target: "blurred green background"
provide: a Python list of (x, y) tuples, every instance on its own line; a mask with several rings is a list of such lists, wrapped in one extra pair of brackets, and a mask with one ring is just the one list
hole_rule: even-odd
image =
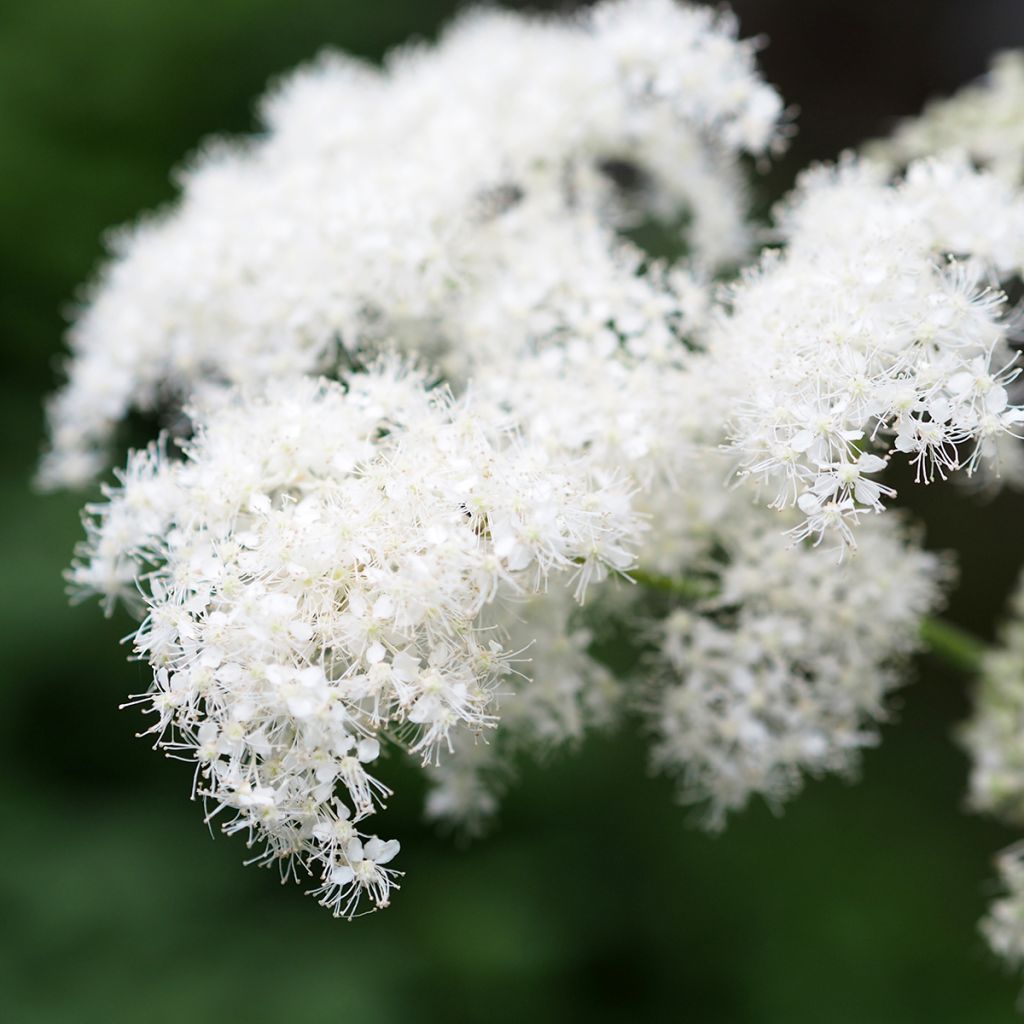
[[(80, 495), (34, 496), (27, 484), (41, 440), (41, 396), (53, 386), (65, 310), (101, 256), (103, 230), (173, 196), (167, 172), (207, 133), (251, 128), (251, 105), (267, 79), (330, 44), (374, 57), (411, 35), (431, 35), (458, 5), (437, 0), (206, 0), (0, 0), (0, 342), (3, 346), (0, 532), (0, 779), (5, 823), (0, 848), (0, 1020), (15, 1022), (399, 1021), (650, 1020), (856, 1024), (1014, 1021), (1018, 985), (985, 949), (975, 925), (993, 891), (991, 855), (1016, 836), (961, 811), (967, 766), (950, 735), (968, 708), (968, 684), (923, 659), (880, 748), (867, 754), (861, 783), (814, 782), (779, 820), (755, 806), (716, 839), (694, 829), (664, 780), (648, 778), (642, 742), (627, 734), (592, 739), (579, 754), (524, 768), (493, 835), (465, 849), (420, 822), (421, 785), (413, 772), (400, 777), (388, 831), (402, 838), (406, 884), (389, 911), (346, 925), (267, 872), (243, 868), (240, 842), (209, 837), (187, 795), (188, 768), (160, 757), (132, 735), (140, 720), (116, 705), (148, 683), (118, 644), (132, 624), (65, 603), (61, 573), (79, 536)], [(761, 183), (766, 199), (782, 190), (799, 164), (857, 142), (981, 71), (993, 49), (1024, 44), (1024, 13), (1018, 0), (932, 0), (928, 4), (806, 0), (748, 0), (737, 5), (747, 33), (769, 32), (766, 73), (803, 112), (794, 153)], [(947, 488), (916, 498), (932, 545), (962, 552), (962, 583), (949, 615), (989, 636), (1024, 554), (1020, 496), (977, 505)]]

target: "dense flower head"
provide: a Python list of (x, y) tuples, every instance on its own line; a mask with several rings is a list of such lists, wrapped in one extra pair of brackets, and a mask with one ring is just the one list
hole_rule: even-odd
[[(808, 172), (776, 213), (772, 246), (728, 288), (715, 282), (751, 251), (741, 157), (771, 154), (784, 138), (780, 97), (762, 82), (732, 17), (663, 0), (611, 0), (569, 20), (471, 11), (434, 44), (405, 47), (379, 67), (328, 54), (281, 83), (261, 105), (262, 134), (243, 143), (212, 143), (184, 171), (179, 203), (122, 235), (72, 330), (67, 382), (50, 407), (52, 442), (39, 475), (51, 487), (85, 482), (103, 467), (116, 425), (132, 410), (170, 410), (175, 428), (129, 458), (117, 484), (87, 509), (87, 538), (69, 575), (75, 591), (128, 605), (140, 619), (133, 650), (153, 671), (152, 687), (132, 700), (151, 716), (155, 745), (195, 766), (194, 791), (228, 832), (241, 832), (284, 877), (312, 876), (316, 898), (341, 917), (389, 904), (399, 843), (369, 831), (390, 793), (379, 765), (410, 753), (428, 774), (427, 817), (473, 831), (494, 815), (517, 754), (543, 755), (631, 712), (642, 712), (653, 735), (653, 764), (679, 778), (682, 798), (703, 804), (712, 827), (757, 795), (777, 806), (809, 776), (850, 771), (876, 731), (947, 572), (894, 514), (860, 523), (895, 495), (881, 475), (893, 455), (909, 456), (923, 479), (1000, 462), (1023, 417), (1006, 390), (1016, 376), (1003, 284), (1024, 267), (1024, 201), (1005, 179), (953, 157), (915, 162), (895, 181), (886, 165), (853, 158)], [(639, 652), (632, 672), (613, 674), (593, 642), (603, 616), (630, 633)], [(673, 241), (664, 259), (639, 244), (651, 227)], [(843, 557), (816, 542), (836, 536)]]
[[(712, 267), (737, 260), (746, 250), (745, 200), (736, 155), (763, 153), (778, 144), (781, 101), (756, 75), (751, 45), (737, 41), (734, 19), (666, 0), (624, 0), (570, 19), (532, 18), (498, 11), (472, 12), (459, 19), (436, 46), (409, 46), (391, 55), (382, 70), (344, 56), (326, 55), (281, 84), (262, 104), (263, 134), (246, 142), (208, 145), (181, 174), (182, 196), (177, 206), (115, 237), (112, 256), (73, 328), (67, 384), (51, 403), (52, 446), (40, 475), (51, 487), (81, 483), (101, 469), (112, 430), (128, 411), (190, 396), (198, 382), (214, 379), (250, 386), (274, 377), (332, 371), (343, 354), (362, 353), (411, 334), (420, 353), (460, 330), (458, 305), (479, 269), (493, 264), (503, 235), (489, 227), (509, 207), (528, 207), (534, 229), (582, 211), (622, 225), (642, 209), (667, 222), (691, 214), (690, 242), (696, 262)], [(542, 252), (544, 231), (533, 230), (534, 249)]]
[(390, 792), (372, 773), (383, 743), (406, 749), (427, 764), (477, 741), (496, 721), (497, 695), (515, 654), (506, 632), (485, 617), (487, 605), (502, 599), (509, 607), (550, 585), (576, 589), (631, 564), (628, 540), (640, 531), (626, 491), (610, 478), (596, 479), (584, 463), (553, 463), (544, 452), (523, 445), (505, 425), (393, 364), (334, 383), (316, 380), (271, 387), (265, 396), (231, 400), (194, 415), (198, 428), (181, 461), (171, 461), (158, 446), (135, 454), (105, 503), (91, 506), (90, 537), (70, 575), (74, 586), (106, 596), (142, 595), (145, 617), (134, 638), (135, 652), (154, 668), (153, 687), (137, 700), (156, 718), (149, 731), (167, 752), (196, 762), (198, 790), (216, 814), (232, 814), (224, 828), (265, 844), (264, 857), (294, 875), (299, 864), (323, 876), (322, 899), (338, 913), (352, 915), (364, 894), (378, 907), (387, 903), (396, 843), (364, 838), (365, 823)]
[(847, 545), (854, 544), (854, 528), (865, 513), (880, 511), (894, 492), (877, 477), (894, 454), (911, 459), (919, 480), (930, 481), (962, 468), (971, 473), (1000, 454), (1000, 439), (1019, 436), (1024, 412), (1010, 401), (1006, 386), (1018, 375), (1000, 283), (1018, 275), (1024, 265), (1024, 199), (1005, 182), (954, 157), (912, 163), (903, 179), (891, 185), (883, 166), (851, 158), (835, 166), (804, 173), (794, 194), (777, 210), (776, 227), (785, 249), (768, 251), (732, 290), (728, 309), (708, 333), (708, 346), (723, 385), (735, 398), (726, 416), (731, 447), (741, 473), (758, 483), (774, 508), (798, 507), (805, 517), (795, 529), (796, 537), (834, 535)]
[[(609, 572), (629, 571), (652, 523), (692, 463), (698, 411), (681, 396), (701, 387), (690, 358), (707, 319), (710, 274), (746, 255), (751, 240), (739, 154), (763, 155), (781, 145), (781, 100), (761, 79), (731, 17), (662, 0), (624, 0), (570, 19), (532, 18), (494, 11), (467, 13), (435, 45), (405, 47), (378, 68), (339, 55), (326, 55), (278, 86), (261, 105), (264, 134), (243, 143), (211, 143), (181, 175), (182, 197), (172, 209), (121, 234), (72, 331), (67, 384), (51, 404), (52, 445), (40, 474), (48, 486), (80, 483), (101, 468), (115, 425), (132, 409), (172, 409), (184, 459), (166, 438), (131, 456), (117, 486), (88, 510), (88, 539), (69, 576), (75, 590), (127, 603), (142, 619), (134, 650), (154, 668), (153, 689), (136, 699), (152, 714), (157, 745), (196, 764), (196, 791), (287, 875), (304, 868), (322, 881), (315, 894), (341, 916), (389, 901), (396, 845), (367, 835), (364, 825), (390, 792), (374, 774), (378, 756), (396, 746), (419, 756), (432, 777), (428, 814), (472, 827), (495, 808), (510, 753), (573, 741), (614, 715), (621, 689), (589, 650), (591, 631), (573, 609)], [(686, 265), (651, 260), (622, 234), (654, 220), (689, 251)], [(413, 365), (429, 365), (449, 386), (431, 388)]]
[(833, 553), (804, 543), (793, 547), (780, 534), (776, 515), (734, 493), (706, 519), (691, 517), (688, 563), (700, 586), (692, 601), (678, 603), (652, 624), (655, 653), (643, 682), (650, 725), (655, 737), (653, 764), (678, 778), (683, 800), (704, 805), (709, 826), (722, 827), (727, 813), (743, 807), (754, 794), (777, 806), (799, 789), (805, 775), (851, 771), (861, 749), (877, 742), (877, 723), (886, 718), (888, 693), (903, 680), (906, 656), (918, 647), (920, 618), (935, 607), (945, 568), (940, 560), (909, 542), (903, 524), (888, 517), (864, 526), (858, 552), (837, 566)]

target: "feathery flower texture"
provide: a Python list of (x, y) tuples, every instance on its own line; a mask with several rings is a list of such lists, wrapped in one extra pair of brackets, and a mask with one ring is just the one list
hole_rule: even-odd
[[(748, 241), (737, 153), (765, 153), (777, 140), (781, 100), (755, 73), (751, 46), (736, 41), (732, 19), (658, 0), (604, 4), (583, 20), (538, 20), (494, 12), (469, 14), (456, 24), (437, 46), (400, 49), (381, 70), (350, 58), (327, 55), (274, 90), (261, 107), (266, 134), (242, 145), (216, 144), (203, 150), (181, 177), (183, 196), (178, 207), (114, 238), (114, 255), (71, 335), (70, 379), (51, 406), (54, 445), (43, 466), (44, 480), (73, 485), (95, 473), (114, 424), (132, 408), (150, 409), (162, 396), (185, 397), (210, 380), (254, 386), (274, 377), (331, 371), (345, 356), (403, 340), (428, 355), (458, 330), (461, 302), (472, 295), (477, 275), (498, 276), (503, 261), (524, 237), (535, 253), (549, 223), (628, 220), (631, 197), (612, 194), (615, 167), (636, 168), (646, 206), (666, 221), (692, 210), (692, 248), (709, 267), (740, 258)], [(590, 308), (594, 295), (575, 295), (580, 317), (602, 313)], [(521, 305), (530, 282), (507, 286)], [(500, 223), (503, 210), (518, 207), (510, 224)]]
[[(773, 246), (754, 258), (745, 182), (749, 166), (785, 144), (785, 113), (730, 16), (663, 0), (610, 0), (573, 19), (470, 12), (433, 45), (401, 49), (380, 68), (331, 54), (298, 71), (263, 101), (261, 136), (206, 147), (183, 174), (176, 206), (120, 234), (71, 331), (66, 381), (49, 406), (51, 441), (39, 473), (45, 487), (79, 486), (103, 470), (129, 412), (164, 415), (174, 427), (134, 454), (86, 515), (87, 537), (69, 574), (74, 591), (125, 604), (140, 620), (133, 651), (153, 668), (152, 688), (138, 697), (157, 747), (194, 765), (193, 793), (228, 833), (239, 832), (283, 878), (312, 878), (311, 892), (338, 917), (386, 906), (399, 881), (398, 840), (372, 831), (388, 797), (387, 760), (411, 754), (428, 774), (427, 816), (472, 829), (493, 816), (515, 755), (544, 752), (636, 710), (653, 734), (652, 764), (679, 779), (681, 799), (700, 804), (713, 827), (756, 795), (780, 804), (810, 775), (851, 770), (876, 731), (948, 571), (887, 506), (896, 493), (881, 475), (892, 458), (908, 458), (922, 480), (1003, 466), (1023, 418), (1007, 389), (1017, 374), (1002, 286), (1024, 267), (1024, 201), (1009, 180), (955, 155), (917, 160), (895, 180), (886, 164), (853, 157), (807, 172), (774, 217)], [(639, 650), (632, 672), (617, 675), (595, 655), (594, 638), (609, 618), (628, 626)], [(673, 241), (674, 259), (655, 258), (636, 242), (652, 224)], [(714, 281), (750, 263), (728, 288)]]
[(713, 333), (711, 352), (727, 373), (750, 384), (729, 415), (730, 442), (742, 472), (759, 483), (775, 508), (798, 507), (805, 517), (794, 534), (819, 538), (830, 531), (852, 545), (856, 523), (895, 494), (876, 477), (896, 452), (910, 458), (919, 480), (929, 481), (964, 467), (969, 475), (984, 466), (997, 472), (1002, 439), (1019, 436), (1024, 413), (1009, 401), (1007, 386), (1019, 373), (1007, 338), (1006, 299), (999, 286), (1024, 268), (1024, 200), (1009, 186), (953, 157), (913, 163), (902, 179), (890, 185), (881, 167), (860, 160), (807, 172), (775, 218), (785, 251), (769, 251), (734, 289), (729, 311)]
[[(1024, 52), (1005, 52), (996, 57), (988, 74), (950, 98), (931, 102), (920, 116), (904, 121), (891, 138), (873, 141), (865, 150), (888, 166), (903, 166), (925, 155), (948, 152), (947, 160), (971, 163), (986, 170), (1010, 189), (1024, 184)], [(960, 735), (972, 762), (968, 801), (973, 810), (993, 816), (1018, 829), (1024, 820), (1024, 586), (1019, 582), (997, 645), (983, 656), (973, 713)], [(996, 864), (1003, 890), (982, 922), (982, 930), (992, 949), (1016, 970), (1024, 967), (1024, 847), (1019, 841), (997, 855)], [(997, 435), (992, 439), (998, 447), (1004, 475), (1018, 484), (1024, 476), (1020, 447)], [(970, 197), (954, 195), (958, 208), (969, 209)], [(1015, 223), (1007, 240), (1020, 237), (1020, 228)], [(1013, 370), (1003, 372), (1002, 388), (1009, 384)], [(1019, 401), (1020, 382), (1008, 390)], [(1000, 358), (1008, 368), (1012, 364), (1004, 348)], [(1002, 404), (1002, 395), (997, 392), (995, 402)]]
[(482, 614), (498, 592), (528, 596), (559, 573), (575, 579), (578, 588), (629, 558), (620, 545), (638, 529), (626, 495), (613, 481), (597, 484), (579, 461), (557, 465), (443, 390), (426, 391), (420, 378), (383, 366), (339, 383), (308, 381), (271, 386), (260, 400), (236, 399), (195, 417), (196, 431), (181, 461), (169, 461), (157, 446), (135, 454), (106, 503), (96, 507), (87, 560), (71, 571), (73, 584), (111, 596), (141, 588), (146, 616), (135, 637), (135, 650), (155, 668), (154, 688), (139, 698), (156, 717), (150, 730), (165, 749), (196, 760), (198, 792), (213, 806), (209, 816), (231, 814), (224, 829), (266, 841), (263, 859), (294, 875), (298, 862), (323, 874), (322, 902), (348, 915), (364, 893), (378, 906), (386, 905), (395, 874), (383, 866), (398, 849), (397, 841), (363, 840), (367, 820), (390, 792), (373, 774), (383, 739), (395, 737), (428, 764), (474, 740), (494, 723), (495, 694), (511, 655)]
[(1024, 179), (1024, 52), (1006, 51), (996, 56), (987, 75), (949, 98), (932, 101), (919, 116), (904, 120), (890, 137), (872, 142), (867, 149), (873, 156), (897, 164), (906, 164), (918, 158), (949, 150), (965, 151), (974, 162), (989, 169), (1008, 182), (1019, 185)]
[[(1019, 830), (1024, 823), (1024, 716), (1024, 587), (1019, 584), (1011, 605), (1011, 617), (1003, 627), (999, 645), (985, 656), (973, 714), (962, 731), (962, 740), (972, 760), (969, 801), (973, 809), (996, 817)], [(981, 928), (993, 949), (1016, 969), (1024, 967), (1024, 846), (1019, 842), (998, 854), (996, 862), (1004, 892), (991, 906)]]

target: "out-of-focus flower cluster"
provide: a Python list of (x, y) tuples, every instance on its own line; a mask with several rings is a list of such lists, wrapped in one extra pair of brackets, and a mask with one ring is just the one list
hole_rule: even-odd
[(977, 82), (962, 89), (952, 97), (931, 101), (921, 115), (903, 120), (890, 137), (873, 142), (866, 148), (872, 155), (895, 164), (906, 164), (915, 159), (949, 150), (965, 151), (974, 163), (986, 167), (1008, 182), (1019, 185), (1024, 179), (1024, 53), (1009, 50), (996, 56), (987, 75)]
[[(1008, 183), (955, 157), (914, 163), (895, 184), (882, 165), (854, 159), (808, 173), (776, 215), (773, 246), (727, 290), (711, 283), (750, 253), (742, 161), (769, 155), (785, 136), (780, 97), (762, 81), (731, 17), (662, 0), (612, 0), (570, 20), (469, 13), (437, 43), (392, 54), (382, 70), (332, 55), (295, 74), (263, 103), (264, 134), (246, 143), (210, 145), (183, 175), (181, 203), (115, 239), (114, 252), (71, 332), (67, 382), (53, 401), (41, 482), (57, 487), (89, 480), (104, 464), (118, 424), (131, 410), (171, 413), (176, 433), (131, 456), (118, 484), (87, 509), (87, 539), (69, 576), (78, 591), (125, 602), (141, 616), (134, 650), (153, 667), (153, 688), (135, 699), (152, 715), (156, 744), (195, 765), (195, 792), (229, 832), (242, 832), (285, 877), (311, 874), (320, 901), (343, 917), (389, 902), (398, 844), (367, 831), (389, 792), (377, 764), (410, 752), (429, 774), (428, 816), (475, 828), (494, 814), (515, 754), (543, 752), (636, 709), (654, 734), (652, 759), (716, 825), (755, 794), (780, 803), (809, 775), (850, 770), (875, 734), (945, 572), (896, 515), (874, 516), (895, 492), (878, 477), (891, 457), (909, 457), (924, 479), (999, 461), (1021, 418), (1005, 389), (1015, 374), (1001, 284), (1024, 265), (1024, 203)], [(642, 648), (632, 672), (615, 675), (595, 654), (595, 632), (613, 618)], [(674, 239), (679, 258), (657, 260), (634, 242), (652, 224)]]
[(1024, 679), (1024, 587), (1019, 587), (1012, 602), (1011, 617), (1003, 626), (999, 644), (985, 655), (974, 715), (963, 731), (963, 739), (972, 757), (972, 771), (970, 781), (970, 803), (976, 810), (996, 814), (1015, 824), (1024, 824)]
[[(920, 116), (905, 120), (891, 137), (868, 144), (866, 151), (890, 167), (905, 165), (925, 156), (946, 153), (944, 161), (965, 166), (968, 160), (1011, 189), (1024, 183), (1024, 53), (1016, 51), (997, 55), (987, 76), (951, 97), (931, 102)], [(968, 801), (974, 810), (995, 816), (1018, 829), (1024, 822), (1024, 583), (1019, 583), (997, 643), (982, 656), (973, 714), (962, 731), (962, 740), (972, 760)], [(999, 854), (996, 865), (1005, 893), (992, 904), (981, 928), (993, 951), (1018, 970), (1024, 963), (1024, 846), (1018, 843)], [(1024, 471), (1020, 444), (1009, 444), (1006, 435), (994, 438), (1002, 474), (1018, 484)], [(993, 350), (1007, 367), (1020, 343), (1018, 318), (1010, 318), (1006, 341), (1002, 341)], [(957, 217), (970, 216), (972, 197), (953, 190), (943, 205), (959, 210)], [(988, 281), (1005, 280), (1017, 259), (1007, 248), (1008, 263), (988, 266)], [(1019, 225), (1011, 221), (1011, 230), (1004, 238), (1011, 248), (1022, 238)], [(1009, 388), (1010, 399), (1020, 401), (1021, 387), (1019, 382)], [(999, 386), (1004, 391), (1012, 379), (1013, 370), (1003, 373)], [(1001, 405), (1004, 396), (996, 391), (995, 403)], [(1018, 416), (1009, 408), (999, 415)], [(980, 225), (988, 233), (993, 224)]]
[(852, 770), (862, 748), (877, 742), (875, 723), (886, 718), (886, 696), (904, 677), (906, 655), (917, 648), (920, 620), (931, 608), (944, 571), (943, 563), (909, 542), (903, 524), (888, 516), (864, 526), (858, 556), (838, 570), (834, 554), (819, 547), (790, 546), (780, 534), (777, 517), (754, 504), (734, 502), (716, 509), (714, 519), (692, 521), (700, 549), (688, 564), (710, 593), (692, 605), (676, 607), (655, 625), (655, 655), (648, 680), (655, 764), (678, 777), (683, 799), (706, 804), (708, 824), (720, 828), (727, 812), (741, 808), (754, 793), (777, 805), (799, 789), (804, 776)]
[(993, 951), (1005, 960), (1010, 967), (1018, 969), (1024, 966), (1024, 845), (1017, 844), (999, 853), (997, 867), (1005, 893), (991, 904), (988, 915), (982, 921), (981, 928)]
[[(1019, 585), (1011, 605), (1011, 616), (1002, 628), (999, 645), (984, 655), (981, 678), (975, 698), (975, 709), (961, 735), (972, 761), (969, 795), (970, 804), (975, 810), (993, 815), (1018, 828), (1024, 824), (1024, 585)], [(1024, 845), (1019, 843), (1000, 854), (996, 862), (1005, 893), (992, 904), (982, 926), (985, 935), (994, 951), (1016, 968), (1024, 965)]]

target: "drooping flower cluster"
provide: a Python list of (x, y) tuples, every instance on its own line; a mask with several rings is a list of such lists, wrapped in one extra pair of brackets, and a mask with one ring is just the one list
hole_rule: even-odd
[(1006, 300), (998, 285), (1024, 268), (1024, 199), (1006, 183), (955, 158), (918, 161), (892, 186), (882, 166), (854, 160), (804, 173), (793, 196), (777, 211), (776, 226), (785, 249), (768, 251), (732, 291), (729, 309), (710, 333), (709, 347), (724, 384), (738, 379), (744, 386), (727, 418), (731, 446), (741, 471), (762, 487), (773, 508), (798, 507), (805, 516), (794, 535), (820, 538), (830, 531), (852, 545), (855, 524), (866, 512), (879, 511), (894, 492), (877, 477), (895, 451), (909, 458), (924, 482), (997, 458), (1000, 438), (1019, 435), (1024, 413), (1009, 401), (1006, 386), (1019, 373), (1007, 337)]
[[(777, 247), (723, 294), (709, 282), (748, 253), (741, 156), (767, 154), (780, 141), (781, 100), (760, 78), (731, 18), (663, 0), (611, 0), (574, 19), (534, 19), (498, 12), (468, 14), (434, 46), (402, 50), (381, 69), (327, 56), (289, 79), (262, 106), (265, 134), (244, 144), (210, 146), (185, 174), (179, 205), (124, 235), (72, 331), (67, 384), (54, 400), (42, 482), (62, 486), (91, 478), (103, 464), (116, 425), (132, 409), (176, 413), (184, 458), (167, 439), (131, 456), (120, 483), (89, 509), (88, 539), (70, 576), (77, 590), (129, 603), (142, 617), (134, 649), (154, 670), (153, 688), (139, 697), (159, 747), (196, 765), (196, 791), (229, 832), (243, 832), (285, 876), (312, 873), (320, 900), (342, 917), (388, 902), (398, 844), (367, 831), (389, 791), (376, 766), (387, 753), (410, 752), (426, 765), (429, 817), (472, 828), (494, 813), (513, 755), (575, 741), (626, 707), (643, 710), (655, 735), (654, 763), (680, 777), (684, 799), (706, 802), (713, 825), (757, 793), (777, 804), (808, 775), (849, 770), (874, 733), (924, 615), (937, 603), (942, 570), (892, 515), (858, 528), (859, 549), (843, 559), (811, 543), (833, 529), (849, 544), (856, 520), (893, 493), (877, 476), (893, 448), (916, 460), (923, 478), (988, 459), (1021, 418), (1004, 391), (1014, 373), (1000, 284), (1024, 263), (1024, 203), (1008, 184), (954, 159), (914, 164), (896, 185), (880, 165), (852, 160), (810, 173), (776, 218)], [(588, 595), (598, 589), (603, 615), (618, 614), (649, 651), (622, 680), (595, 656)], [(653, 258), (636, 241), (653, 223), (676, 241), (676, 260)]]
[[(351, 914), (362, 894), (382, 905), (392, 878), (361, 826), (387, 789), (367, 773), (380, 745), (392, 740), (425, 756), (435, 782), (429, 813), (467, 823), (482, 809), (458, 774), (519, 747), (548, 747), (610, 717), (618, 687), (588, 652), (589, 629), (573, 620), (573, 601), (610, 569), (626, 570), (644, 537), (641, 488), (661, 487), (662, 503), (691, 455), (684, 426), (699, 417), (685, 401), (687, 340), (698, 333), (709, 300), (700, 275), (743, 255), (748, 239), (737, 153), (761, 153), (778, 142), (779, 99), (755, 74), (750, 45), (737, 42), (733, 20), (660, 0), (606, 4), (575, 20), (535, 20), (497, 13), (467, 15), (439, 44), (392, 57), (384, 72), (333, 56), (296, 75), (263, 105), (267, 134), (246, 146), (214, 146), (185, 174), (179, 207), (123, 237), (73, 332), (68, 384), (50, 409), (54, 443), (41, 471), (44, 483), (73, 483), (96, 472), (115, 423), (130, 409), (185, 404), (197, 432), (180, 464), (156, 448), (132, 456), (121, 487), (92, 509), (89, 542), (71, 577), (76, 588), (143, 605), (136, 649), (155, 669), (154, 689), (140, 700), (157, 714), (156, 733), (168, 749), (196, 758), (200, 791), (289, 873), (301, 863), (325, 881), (319, 895), (338, 913)], [(347, 374), (344, 393), (313, 377), (370, 362), (381, 349), (404, 349), (429, 362), (465, 395), (457, 400), (428, 395), (420, 378), (381, 369)], [(653, 263), (618, 234), (644, 217), (677, 231), (685, 213), (691, 269)], [(501, 713), (501, 740), (482, 741)]]
[(233, 814), (225, 830), (246, 832), (287, 875), (300, 863), (324, 877), (323, 902), (350, 916), (363, 893), (385, 906), (392, 875), (380, 866), (398, 849), (395, 842), (361, 844), (363, 824), (390, 791), (370, 773), (382, 743), (396, 739), (428, 763), (494, 725), (497, 693), (514, 654), (504, 633), (481, 618), (495, 598), (514, 600), (542, 590), (558, 574), (584, 582), (630, 565), (625, 542), (639, 531), (626, 494), (613, 480), (595, 481), (584, 463), (555, 463), (464, 402), (424, 388), (420, 379), (387, 367), (349, 377), (344, 386), (323, 381), (272, 387), (264, 399), (231, 402), (196, 418), (199, 426), (183, 461), (171, 461), (156, 447), (136, 454), (94, 521), (72, 582), (111, 599), (137, 585), (143, 592), (146, 616), (135, 637), (135, 650), (155, 668), (154, 687), (139, 700), (157, 717), (151, 729), (161, 747), (196, 762), (199, 791), (217, 813)]

